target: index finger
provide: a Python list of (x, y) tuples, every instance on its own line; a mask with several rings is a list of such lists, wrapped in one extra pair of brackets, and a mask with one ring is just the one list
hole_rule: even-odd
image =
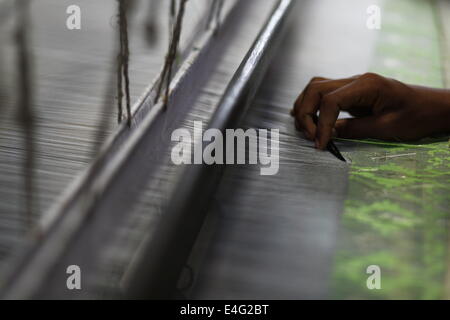
[(341, 110), (347, 110), (358, 105), (363, 101), (372, 101), (376, 98), (377, 92), (376, 88), (369, 82), (356, 80), (324, 96), (319, 107), (320, 112), (317, 130), (317, 137), (316, 144), (318, 149), (325, 149), (325, 148), (332, 137), (333, 130)]
[(306, 91), (308, 90), (312, 83), (322, 81), (330, 80), (330, 79), (322, 77), (315, 77), (311, 79), (308, 84), (301, 93), (296, 100), (294, 104), (294, 107), (291, 111), (291, 116), (295, 116), (297, 114), (298, 110), (304, 99)]

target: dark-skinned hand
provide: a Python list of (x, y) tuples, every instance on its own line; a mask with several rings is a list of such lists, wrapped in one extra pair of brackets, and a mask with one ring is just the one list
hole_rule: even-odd
[[(414, 141), (434, 134), (450, 132), (450, 91), (405, 84), (396, 80), (371, 73), (366, 74), (345, 79), (332, 80), (318, 77), (312, 79), (297, 100), (291, 114), (295, 119), (297, 129), (303, 132), (308, 139), (315, 141), (317, 149), (325, 149), (333, 135), (341, 138), (358, 139), (367, 138), (398, 141)], [(355, 118), (342, 120), (337, 120), (341, 111), (348, 111)], [(312, 118), (320, 111), (318, 126)]]

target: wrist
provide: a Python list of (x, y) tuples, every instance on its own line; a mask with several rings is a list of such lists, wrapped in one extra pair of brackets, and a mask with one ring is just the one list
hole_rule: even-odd
[(428, 123), (429, 133), (434, 134), (450, 133), (450, 90), (442, 89), (437, 89), (420, 87), (416, 87), (419, 92), (419, 96), (413, 97), (420, 108), (419, 112), (420, 118), (423, 123)]

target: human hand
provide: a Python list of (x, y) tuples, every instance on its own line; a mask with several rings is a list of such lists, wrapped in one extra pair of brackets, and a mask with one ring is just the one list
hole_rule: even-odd
[[(433, 134), (450, 132), (450, 91), (410, 85), (372, 73), (345, 79), (333, 80), (322, 78), (313, 78), (297, 100), (291, 114), (295, 118), (297, 129), (303, 132), (307, 138), (315, 142), (317, 148), (325, 149), (332, 136), (357, 139), (368, 138), (387, 140), (406, 141), (416, 140)], [(345, 110), (355, 117), (354, 119), (337, 120), (340, 112)], [(318, 126), (314, 122), (314, 116), (320, 111)]]

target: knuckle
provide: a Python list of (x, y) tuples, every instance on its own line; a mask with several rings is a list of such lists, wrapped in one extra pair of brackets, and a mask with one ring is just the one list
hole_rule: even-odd
[(375, 73), (368, 72), (368, 73), (363, 74), (360, 79), (363, 81), (374, 84), (374, 85), (378, 86), (383, 84), (384, 83), (383, 79), (385, 79), (379, 75)]
[(318, 99), (320, 97), (321, 93), (320, 85), (317, 83), (312, 83), (305, 89), (304, 94), (304, 101), (314, 101)]
[(315, 76), (317, 77), (313, 77), (310, 81), (309, 83), (311, 84), (317, 82), (326, 80), (324, 79), (326, 78)]
[(375, 81), (379, 79), (381, 77), (377, 74), (372, 72), (369, 72), (365, 73), (360, 77), (366, 80), (370, 80)]
[(315, 77), (313, 78), (312, 78), (307, 87), (305, 91), (308, 93), (316, 94), (320, 93), (320, 91), (322, 87), (322, 81), (325, 79), (320, 77)]
[(318, 81), (315, 82), (311, 82), (308, 87), (308, 90), (306, 90), (310, 93), (317, 93), (320, 89), (319, 90), (320, 86), (320, 82), (316, 82)]

